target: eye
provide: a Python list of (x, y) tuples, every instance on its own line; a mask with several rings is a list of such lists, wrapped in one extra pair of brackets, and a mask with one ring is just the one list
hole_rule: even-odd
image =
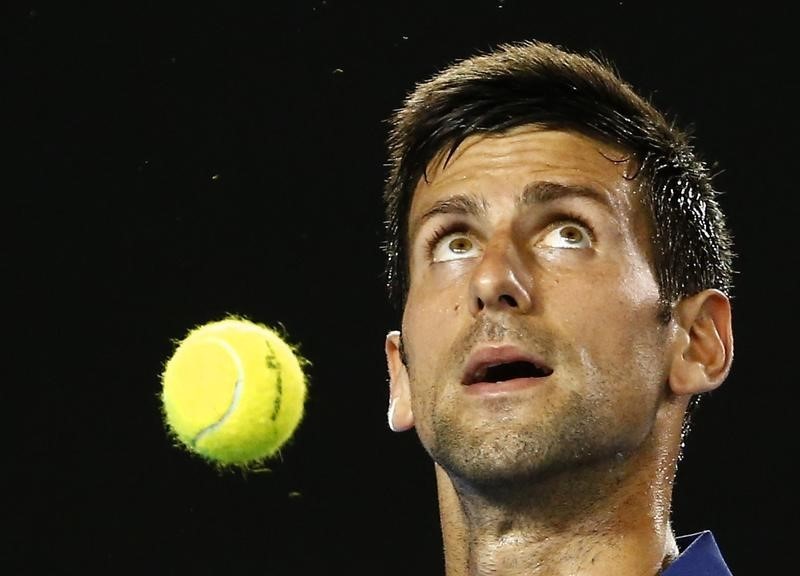
[(473, 239), (467, 234), (463, 232), (453, 232), (442, 236), (431, 243), (431, 260), (434, 262), (443, 262), (476, 257), (480, 253), (480, 249)]
[(572, 222), (560, 224), (547, 233), (541, 242), (544, 246), (555, 248), (567, 248), (571, 249), (578, 248), (587, 248), (592, 246), (592, 237), (587, 228), (581, 225)]

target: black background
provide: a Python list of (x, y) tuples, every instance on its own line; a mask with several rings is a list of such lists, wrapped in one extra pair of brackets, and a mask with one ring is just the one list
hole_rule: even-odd
[[(735, 575), (760, 574), (764, 564), (783, 569), (795, 508), (788, 503), (793, 480), (797, 296), (797, 106), (799, 91), (791, 10), (758, 3), (691, 4), (614, 2), (548, 3), (515, 1), (350, 3), (323, 0), (275, 3), (109, 3), (11, 4), (5, 22), (8, 60), (3, 77), (6, 152), (3, 173), (2, 273), (6, 307), (5, 478), (14, 481), (5, 492), (4, 574), (147, 573), (180, 574), (443, 573), (432, 468), (413, 434), (393, 435), (385, 426), (387, 387), (382, 337), (398, 324), (383, 290), (381, 186), (385, 175), (385, 120), (415, 83), (451, 61), (504, 41), (536, 38), (608, 55), (626, 78), (682, 124), (693, 124), (699, 153), (715, 165), (739, 252), (734, 305), (736, 357), (729, 381), (701, 404), (679, 471), (674, 501), (674, 527), (680, 533), (712, 528)], [(267, 473), (223, 473), (171, 445), (159, 414), (159, 374), (173, 341), (193, 326), (231, 312), (284, 327), (312, 363), (306, 419)]]

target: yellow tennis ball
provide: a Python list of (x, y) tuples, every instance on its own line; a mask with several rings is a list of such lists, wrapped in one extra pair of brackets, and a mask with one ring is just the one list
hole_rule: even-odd
[(165, 420), (174, 436), (187, 449), (219, 465), (246, 466), (259, 463), (273, 456), (292, 436), (303, 418), (308, 386), (304, 369), (308, 362), (276, 331), (262, 324), (236, 317), (228, 317), (193, 328), (178, 345), (162, 371), (162, 403)]

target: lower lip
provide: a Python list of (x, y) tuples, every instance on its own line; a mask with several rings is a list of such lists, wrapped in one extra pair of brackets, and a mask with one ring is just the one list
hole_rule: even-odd
[(519, 378), (498, 382), (479, 382), (466, 386), (466, 393), (472, 395), (494, 395), (514, 392), (535, 387), (543, 383), (546, 379), (544, 376), (537, 378)]

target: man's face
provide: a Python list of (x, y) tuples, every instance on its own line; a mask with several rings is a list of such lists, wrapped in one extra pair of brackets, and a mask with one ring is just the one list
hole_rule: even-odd
[(644, 440), (653, 424), (667, 381), (666, 326), (659, 321), (659, 292), (650, 261), (649, 227), (636, 190), (638, 183), (625, 177), (636, 172), (625, 151), (578, 133), (525, 127), (500, 135), (467, 139), (445, 166), (435, 160), (414, 193), (409, 220), (410, 287), (403, 317), (402, 338), (408, 361), (408, 382), (413, 422), (422, 443), (438, 463), (454, 475), (486, 480), (540, 475), (630, 452)]

